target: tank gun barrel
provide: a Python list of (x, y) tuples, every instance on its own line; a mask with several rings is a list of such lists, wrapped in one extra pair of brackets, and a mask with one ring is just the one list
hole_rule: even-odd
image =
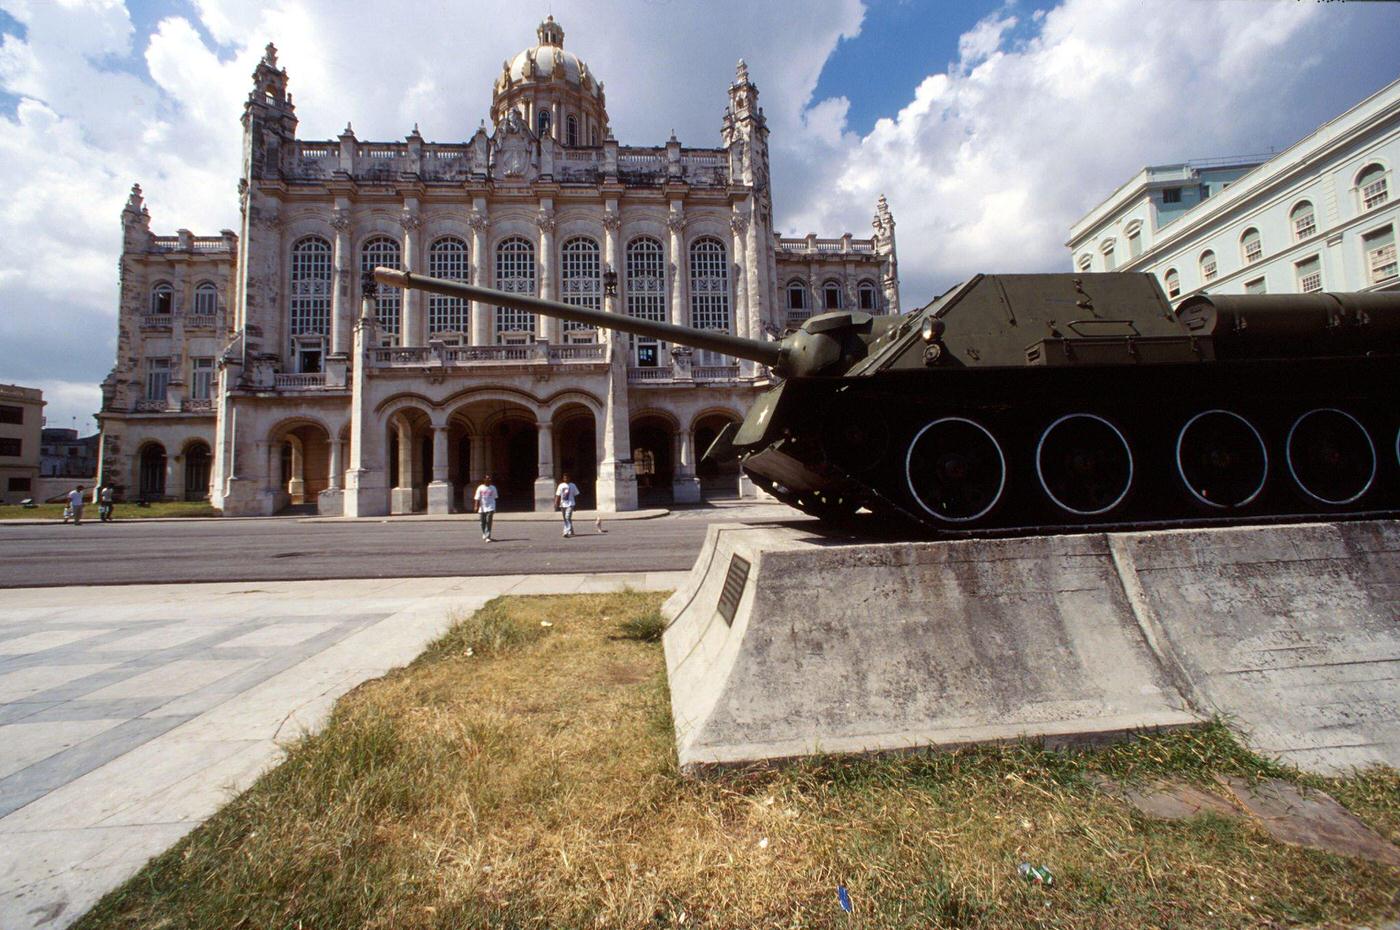
[(451, 281), (378, 266), (372, 273), (380, 283), (406, 289), (410, 288), (497, 305), (607, 329), (614, 329), (635, 335), (712, 351), (777, 367), (784, 351), (779, 343), (742, 338), (719, 332), (698, 330), (672, 324), (644, 320), (621, 314), (599, 311), (523, 294), (509, 293), (456, 281)]

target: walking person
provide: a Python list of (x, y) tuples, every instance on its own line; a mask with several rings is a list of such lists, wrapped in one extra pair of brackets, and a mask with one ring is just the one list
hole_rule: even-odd
[(113, 508), (113, 490), (111, 486), (103, 484), (96, 495), (99, 503), (98, 509), (100, 522), (110, 522), (112, 518)]
[(78, 484), (68, 495), (68, 508), (71, 512), (74, 525), (80, 525), (83, 511), (85, 503), (84, 498), (84, 487)]
[(483, 541), (492, 542), (492, 524), (497, 505), (498, 490), (492, 482), (491, 474), (486, 474), (475, 491), (474, 500), (476, 509), (479, 514)]
[(577, 486), (570, 481), (569, 473), (564, 473), (555, 495), (555, 507), (561, 512), (563, 519), (563, 538), (574, 537), (572, 518), (579, 492)]

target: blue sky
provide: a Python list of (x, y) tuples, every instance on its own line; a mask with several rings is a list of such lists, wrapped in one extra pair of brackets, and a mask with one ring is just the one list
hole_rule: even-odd
[(1230, 0), (1029, 0), (945, 2), (894, 0), (560, 0), (522, 5), (515, 0), (425, 1), (406, 17), (373, 0), (0, 0), (0, 242), (0, 380), (42, 386), (55, 424), (90, 415), (115, 354), (119, 213), (133, 181), (142, 183), (158, 235), (186, 227), (201, 235), (236, 226), (241, 106), (264, 43), (275, 40), (289, 74), (303, 138), (331, 138), (350, 121), (361, 139), (400, 139), (417, 123), (431, 141), (465, 140), (487, 114), (492, 81), (504, 60), (534, 42), (535, 25), (551, 10), (566, 30), (566, 42), (605, 83), (612, 129), (623, 144), (655, 145), (675, 131), (684, 145), (714, 146), (736, 60), (745, 58), (769, 121), (776, 225), (783, 234), (865, 235), (877, 196), (886, 194), (898, 224), (901, 284), (905, 305), (914, 306), (972, 272), (1068, 269), (1068, 226), (1144, 165), (1283, 148), (1399, 76), (1400, 4), (1327, 4)]

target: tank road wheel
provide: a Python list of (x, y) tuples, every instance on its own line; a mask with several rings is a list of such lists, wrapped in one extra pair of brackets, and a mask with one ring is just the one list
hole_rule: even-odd
[(958, 417), (947, 417), (930, 422), (918, 432), (910, 444), (906, 457), (906, 481), (916, 502), (930, 515), (941, 522), (968, 523), (977, 520), (989, 512), (1000, 499), (1006, 483), (1006, 465), (1004, 453), (995, 438), (986, 428), (971, 420)]
[(1317, 408), (1301, 415), (1290, 428), (1286, 444), (1286, 460), (1291, 477), (1305, 494), (1324, 505), (1341, 506), (1355, 502), (1370, 489), (1376, 476), (1377, 460), (1374, 444), (1364, 426), (1352, 415), (1334, 408)]
[(1216, 509), (1231, 509), (1243, 507), (1254, 501), (1263, 491), (1268, 473), (1267, 448), (1258, 430), (1244, 417), (1224, 409), (1213, 409), (1196, 414), (1181, 428), (1176, 445), (1176, 466), (1178, 475), (1191, 495), (1202, 504)]
[(1112, 510), (1122, 502), (1131, 487), (1134, 473), (1132, 454), (1127, 440), (1115, 426), (1101, 417), (1084, 412), (1059, 417), (1042, 433), (1036, 451), (1036, 472), (1042, 488), (1050, 499), (1063, 510), (1079, 516), (1099, 515)]

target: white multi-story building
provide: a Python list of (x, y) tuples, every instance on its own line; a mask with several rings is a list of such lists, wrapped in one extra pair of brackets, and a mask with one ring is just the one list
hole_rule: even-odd
[(1400, 288), (1395, 233), (1400, 222), (1400, 200), (1396, 199), (1394, 170), (1400, 162), (1400, 81), (1393, 82), (1279, 154), (1268, 158), (1230, 159), (1146, 168), (1072, 226), (1068, 243), (1074, 268), (1081, 271), (1147, 271), (1155, 274), (1173, 303), (1197, 293), (1270, 293), (1390, 290)]
[(15, 503), (34, 496), (35, 479), (39, 476), (43, 400), (40, 389), (0, 383), (0, 503)]
[(739, 489), (738, 473), (696, 462), (721, 427), (737, 419), (769, 377), (761, 366), (475, 302), (383, 288), (362, 317), (362, 273), (380, 264), (620, 313), (756, 338), (772, 338), (820, 307), (899, 312), (894, 220), (881, 198), (871, 238), (780, 238), (773, 231), (766, 121), (743, 61), (728, 92), (718, 148), (620, 146), (609, 129), (604, 86), (589, 66), (564, 48), (564, 30), (550, 17), (537, 29), (538, 43), (505, 62), (492, 90), (490, 121), (464, 143), (428, 143), (415, 127), (402, 142), (362, 142), (349, 127), (333, 140), (300, 140), (288, 79), (269, 44), (245, 107), (241, 229), (215, 237), (154, 237), (137, 188), (125, 211), (118, 363), (104, 385), (102, 478), (134, 497), (208, 496), (228, 514), (273, 513), (292, 503), (350, 515), (463, 509), (478, 478), (490, 471), (507, 505), (548, 507), (558, 475), (566, 470), (584, 491), (584, 503), (606, 509), (633, 509), (639, 497), (683, 501)]

